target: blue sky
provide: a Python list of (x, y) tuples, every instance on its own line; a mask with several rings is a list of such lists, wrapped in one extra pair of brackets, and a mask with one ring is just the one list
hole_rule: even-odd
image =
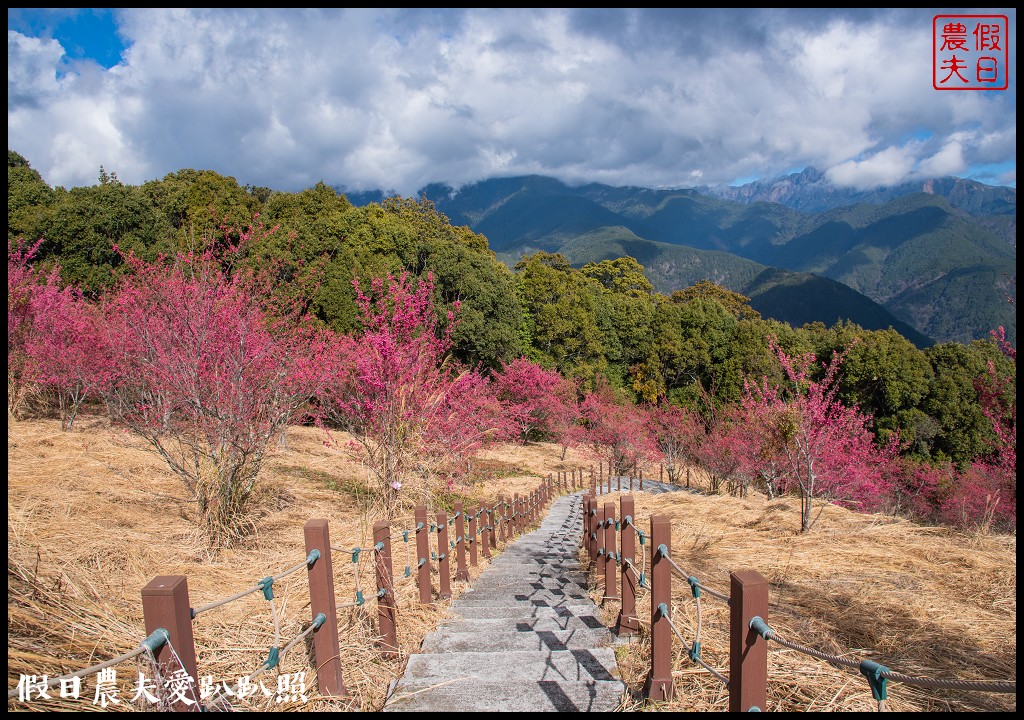
[[(814, 166), (839, 185), (865, 188), (933, 176), (956, 175), (1016, 187), (1015, 9), (489, 9), (8, 9), (8, 143), (53, 185), (95, 185), (100, 166), (135, 185), (187, 168), (214, 170), (246, 184), (294, 192), (322, 181), (349, 190), (381, 189), (409, 196), (431, 181), (459, 185), (491, 177), (542, 173), (570, 183), (596, 182), (659, 188), (738, 183)], [(937, 91), (933, 86), (932, 17), (959, 13), (1008, 16), (1009, 88), (1004, 91)]]

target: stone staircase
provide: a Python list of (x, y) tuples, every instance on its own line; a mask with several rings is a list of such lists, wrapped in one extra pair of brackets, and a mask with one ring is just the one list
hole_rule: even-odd
[(615, 635), (602, 624), (598, 609), (587, 592), (587, 574), (580, 569), (577, 557), (582, 531), (581, 492), (556, 499), (538, 528), (512, 541), (476, 579), (474, 586), (451, 603), (450, 619), (424, 639), (419, 653), (410, 656), (404, 676), (394, 684), (383, 711), (601, 712), (617, 710), (625, 696), (626, 688), (618, 676), (613, 646)]

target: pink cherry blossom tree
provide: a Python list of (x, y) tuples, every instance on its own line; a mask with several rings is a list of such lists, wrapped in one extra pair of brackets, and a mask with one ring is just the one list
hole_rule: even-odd
[(487, 381), (472, 369), (460, 367), (449, 354), (458, 305), (441, 324), (432, 301), (433, 277), (429, 274), (417, 282), (407, 273), (372, 279), (368, 289), (354, 282), (364, 328), (352, 336), (335, 336), (330, 349), (323, 358), (327, 381), (317, 400), (324, 422), (349, 431), (378, 484), (385, 514), (396, 515), (405, 497), (416, 495), (421, 502), (435, 492), (443, 478), (450, 478), (487, 439), (509, 436), (501, 407)]
[(61, 287), (59, 268), (54, 268), (47, 276), (44, 283), (33, 285), (28, 305), (31, 320), (23, 338), (27, 361), (26, 374), (29, 379), (56, 396), (62, 430), (71, 431), (81, 405), (108, 380), (112, 371), (100, 330), (100, 314), (96, 305), (86, 300), (78, 289), (69, 286)]
[(693, 411), (663, 401), (658, 405), (650, 408), (648, 412), (650, 425), (670, 483), (678, 483), (687, 465), (698, 463), (698, 451), (705, 439), (705, 427), (703, 422)]
[(602, 460), (611, 459), (615, 474), (626, 474), (645, 462), (658, 460), (660, 456), (646, 412), (643, 408), (616, 397), (613, 390), (604, 379), (598, 377), (593, 391), (586, 395), (580, 404), (580, 422), (577, 442), (587, 448), (594, 457)]
[(559, 414), (564, 411), (565, 397), (563, 387), (566, 381), (557, 370), (548, 370), (524, 357), (520, 357), (505, 364), (502, 369), (494, 374), (493, 380), (497, 396), (503, 403), (510, 422), (516, 426), (516, 439), (522, 443), (557, 434)]
[(869, 428), (870, 417), (855, 407), (844, 406), (837, 398), (839, 373), (847, 352), (835, 353), (829, 363), (824, 364), (822, 379), (812, 379), (813, 354), (789, 357), (771, 336), (769, 346), (781, 365), (787, 381), (784, 387), (770, 383), (767, 377), (757, 381), (747, 378), (742, 402), (754, 427), (763, 427), (781, 443), (781, 458), (786, 465), (778, 489), (784, 492), (794, 488), (801, 496), (801, 532), (809, 531), (818, 517), (812, 515), (815, 498), (826, 499), (866, 511), (876, 509), (884, 503), (888, 490), (888, 475), (882, 468), (895, 454), (894, 448), (880, 448), (875, 444)]
[[(104, 301), (103, 337), (112, 364), (102, 392), (112, 420), (147, 442), (181, 480), (196, 503), (199, 521), (213, 549), (230, 545), (249, 529), (248, 505), (264, 460), (284, 426), (296, 419), (318, 387), (317, 359), (322, 352), (323, 341), (297, 317), (288, 324), (279, 316), (271, 323), (265, 303), (267, 282), (235, 267), (220, 252), (186, 253), (149, 263), (131, 255), (125, 257), (130, 269)], [(238, 253), (237, 245), (226, 252)]]

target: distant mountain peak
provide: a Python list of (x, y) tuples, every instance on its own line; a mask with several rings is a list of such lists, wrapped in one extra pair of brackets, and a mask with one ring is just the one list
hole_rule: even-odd
[(701, 193), (712, 197), (744, 203), (764, 202), (777, 203), (805, 213), (817, 213), (861, 203), (881, 204), (902, 196), (922, 192), (945, 197), (953, 207), (974, 214), (1016, 214), (1016, 188), (992, 186), (964, 178), (952, 177), (917, 179), (866, 190), (834, 185), (819, 169), (809, 166), (802, 171), (770, 179), (763, 179), (737, 186), (702, 186), (695, 189)]

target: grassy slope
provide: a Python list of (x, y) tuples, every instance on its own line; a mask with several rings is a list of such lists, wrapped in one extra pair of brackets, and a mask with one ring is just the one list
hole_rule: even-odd
[[(232, 594), (304, 558), (302, 526), (309, 518), (328, 518), (334, 547), (368, 546), (374, 517), (363, 501), (366, 472), (312, 428), (291, 428), (287, 447), (271, 455), (258, 487), (258, 529), (247, 545), (210, 558), (194, 535), (180, 484), (158, 459), (96, 417), (84, 417), (74, 432), (62, 433), (54, 420), (9, 421), (8, 683), (13, 689), (20, 673), (55, 674), (76, 670), (134, 648), (143, 635), (139, 590), (157, 574), (186, 574), (194, 607)], [(822, 650), (871, 658), (905, 674), (962, 679), (1015, 678), (1015, 536), (966, 535), (828, 506), (811, 535), (797, 534), (799, 502), (677, 493), (657, 496), (638, 494), (636, 515), (646, 528), (651, 514), (668, 514), (673, 520), (673, 557), (707, 586), (727, 593), (730, 569), (756, 568), (770, 581), (770, 624), (783, 638)], [(194, 624), (200, 673), (232, 681), (258, 667), (274, 639), (269, 607), (258, 593), (199, 616)], [(775, 646), (771, 646), (769, 710), (873, 710), (874, 704), (860, 675)], [(382, 706), (389, 682), (400, 674), (404, 661), (379, 660), (373, 650), (373, 601), (362, 608), (340, 610), (343, 666), (354, 709), (377, 710)], [(478, 474), (491, 478), (462, 491), (474, 501), (531, 489), (546, 473), (591, 462), (572, 450), (564, 464), (555, 445), (493, 447), (477, 463)], [(890, 682), (890, 710), (1015, 710), (1015, 695), (925, 690)], [(720, 683), (688, 661), (677, 644), (677, 698), (661, 710), (723, 710), (728, 699)], [(400, 644), (405, 658), (443, 618), (447, 603), (419, 606), (411, 580), (398, 582)], [(301, 571), (274, 585), (283, 644), (307, 625), (309, 614)], [(702, 642), (705, 662), (727, 673), (726, 606), (706, 596), (702, 603)], [(621, 671), (632, 689), (639, 689), (649, 666), (645, 636), (619, 647)], [(694, 637), (697, 608), (684, 582), (674, 583), (674, 616), (685, 638)], [(83, 700), (8, 704), (9, 710), (92, 709), (93, 678), (83, 684)], [(334, 573), (339, 604), (351, 601), (354, 589), (353, 565), (345, 555), (337, 554)], [(314, 697), (309, 702), (281, 705), (262, 699), (249, 709), (331, 710), (338, 704)], [(282, 662), (285, 673), (309, 668), (301, 645)], [(398, 576), (406, 563), (399, 535), (393, 552)], [(133, 662), (117, 667), (126, 684), (137, 670)], [(372, 596), (369, 565), (361, 566), (367, 598)], [(453, 582), (456, 595), (466, 586)]]

